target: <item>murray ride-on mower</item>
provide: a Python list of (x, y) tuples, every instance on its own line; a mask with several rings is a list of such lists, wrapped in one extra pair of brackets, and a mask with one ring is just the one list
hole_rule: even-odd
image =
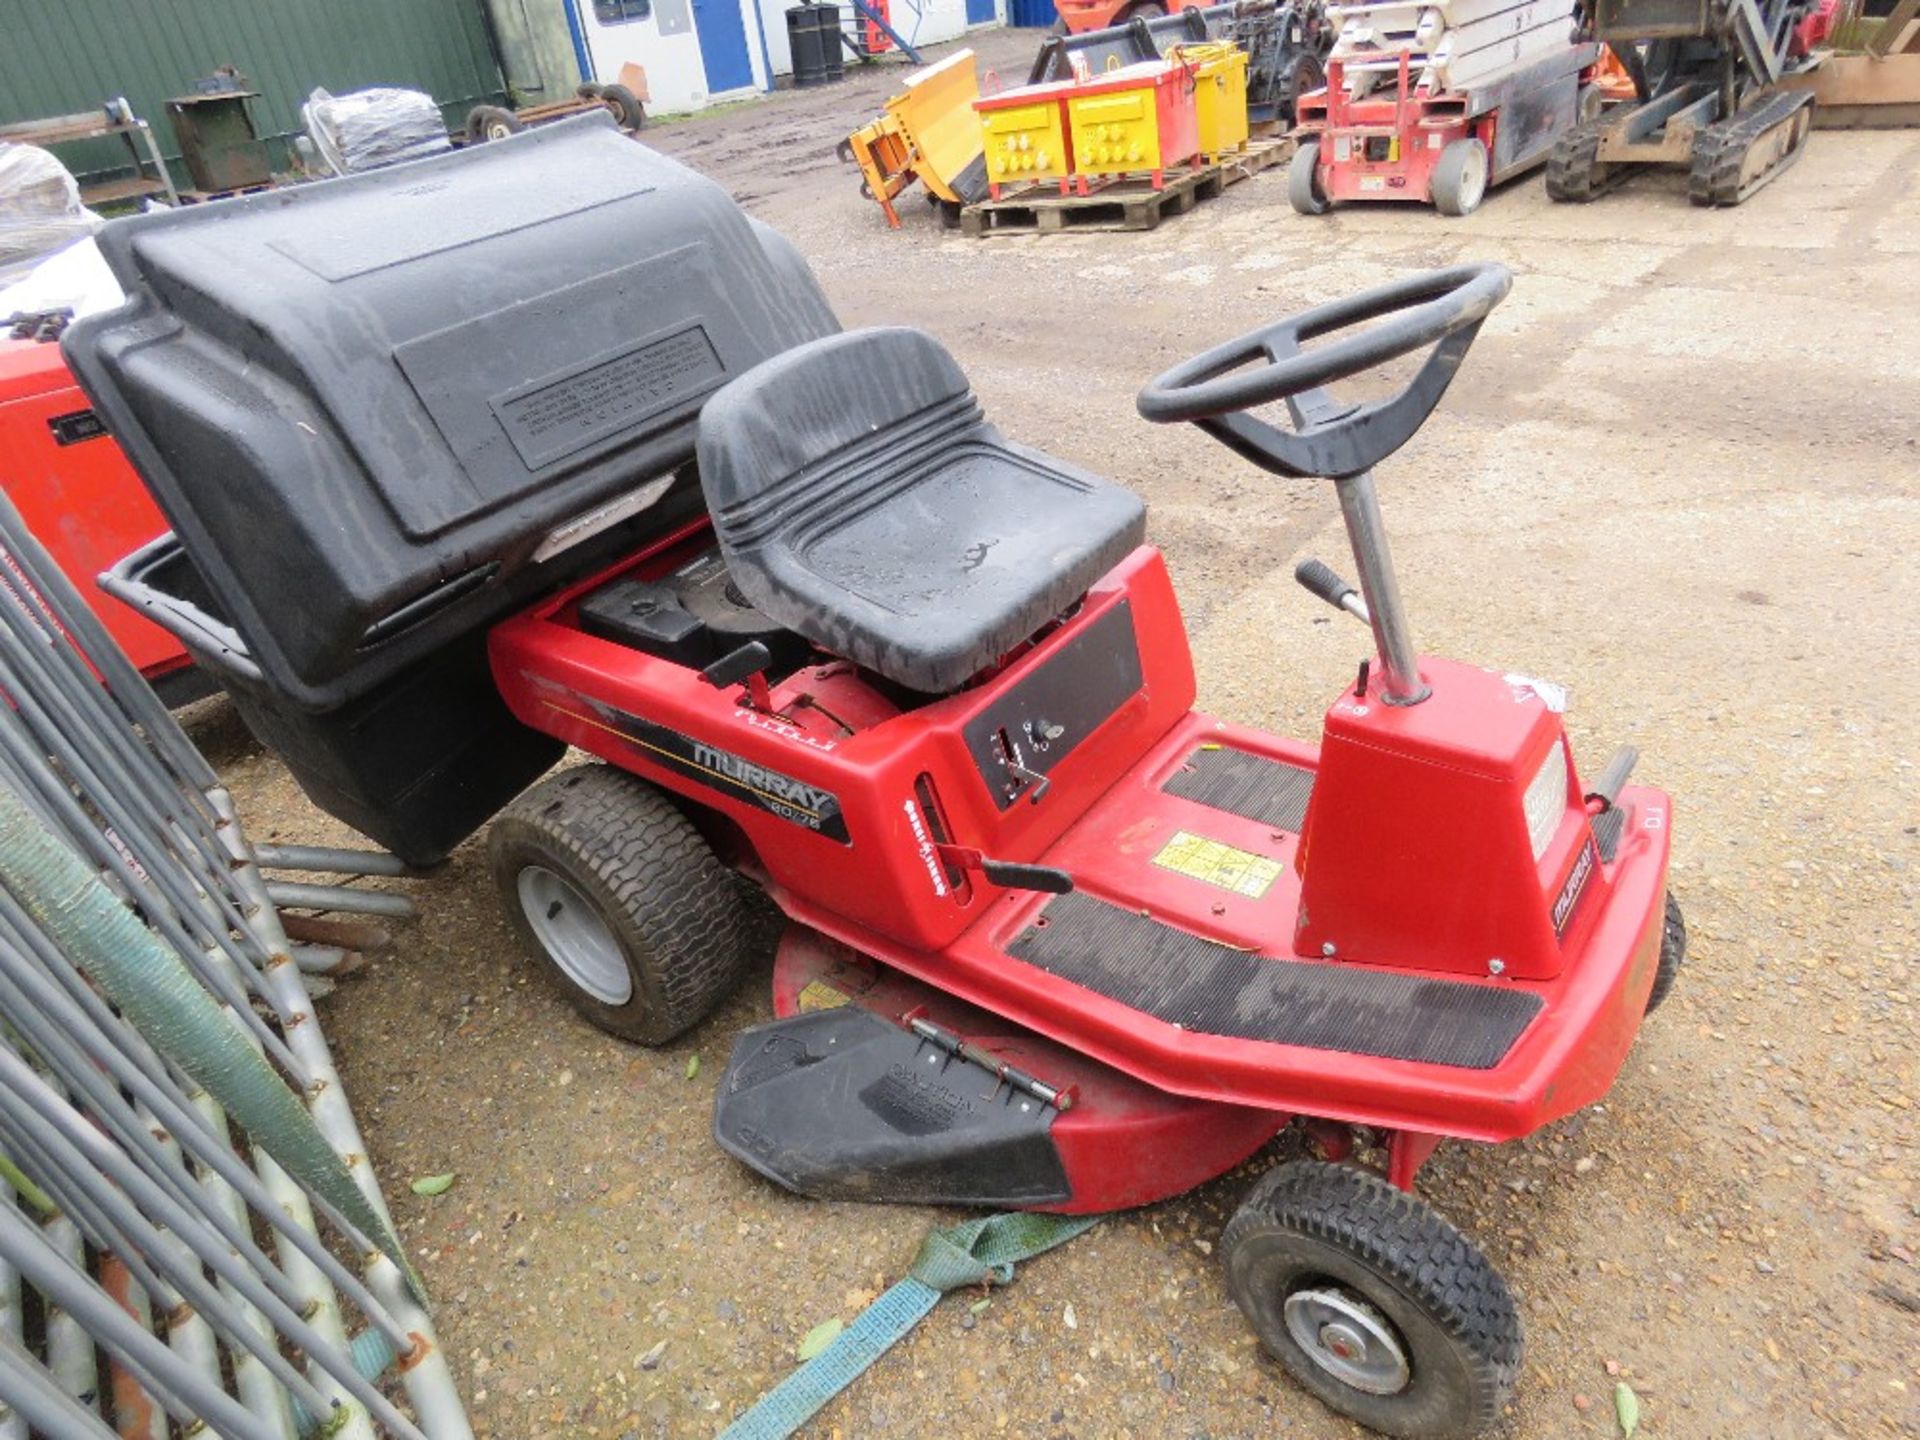
[[(1493, 1421), (1521, 1366), (1520, 1317), (1482, 1251), (1411, 1192), (1440, 1139), (1514, 1140), (1603, 1096), (1679, 964), (1685, 937), (1665, 884), (1672, 808), (1660, 791), (1627, 787), (1631, 749), (1586, 780), (1572, 762), (1554, 685), (1415, 652), (1369, 471), (1415, 436), (1511, 280), (1496, 264), (1426, 273), (1280, 321), (1168, 371), (1139, 395), (1147, 420), (1192, 423), (1272, 475), (1334, 484), (1360, 586), (1308, 561), (1306, 588), (1371, 626), (1372, 652), (1329, 708), (1317, 747), (1196, 712), (1194, 667), (1167, 567), (1130, 492), (1001, 435), (942, 346), (917, 329), (839, 331), (800, 259), (702, 179), (591, 122), (573, 121), (459, 154), (299, 190), (108, 226), (101, 244), (132, 299), (72, 329), (68, 352), (182, 535), (123, 563), (114, 587), (177, 630), (320, 800), (417, 862), (443, 854), (556, 759), (564, 742), (600, 757), (526, 789), (491, 826), (491, 862), (516, 928), (578, 1009), (607, 1032), (654, 1045), (694, 1026), (749, 969), (760, 925), (744, 876), (787, 917), (773, 973), (775, 1021), (739, 1036), (716, 1096), (718, 1142), (762, 1175), (810, 1196), (1096, 1213), (1160, 1201), (1228, 1172), (1297, 1122), (1326, 1157), (1278, 1164), (1257, 1182), (1220, 1242), (1228, 1287), (1270, 1353), (1316, 1396), (1368, 1426), (1400, 1436), (1466, 1435)], [(1326, 387), (1425, 351), (1413, 380), (1385, 401), (1343, 404)], [(1284, 400), (1291, 427), (1254, 413)]]

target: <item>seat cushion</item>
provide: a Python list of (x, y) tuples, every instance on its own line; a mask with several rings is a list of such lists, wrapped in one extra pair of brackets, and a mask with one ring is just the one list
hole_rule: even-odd
[(718, 391), (702, 413), (698, 449), (702, 482), (731, 575), (742, 592), (765, 614), (820, 646), (915, 690), (937, 694), (957, 688), (1056, 617), (1144, 538), (1144, 506), (1130, 491), (1010, 441), (985, 421), (959, 366), (929, 335), (908, 328), (853, 331), (814, 341), (764, 362)]

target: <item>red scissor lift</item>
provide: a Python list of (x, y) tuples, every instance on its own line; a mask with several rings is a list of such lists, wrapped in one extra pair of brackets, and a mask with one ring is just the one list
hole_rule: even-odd
[[(1599, 106), (1599, 92), (1589, 84), (1599, 47), (1578, 45), (1465, 90), (1435, 90), (1419, 81), (1424, 64), (1409, 52), (1374, 51), (1329, 60), (1327, 86), (1300, 98), (1297, 115), (1302, 136), (1288, 177), (1291, 203), (1302, 214), (1323, 214), (1336, 203), (1358, 200), (1406, 200), (1432, 204), (1446, 215), (1464, 215), (1477, 208), (1489, 188), (1546, 161), (1558, 137)], [(1347, 82), (1354, 66), (1395, 65), (1394, 84), (1355, 98)]]

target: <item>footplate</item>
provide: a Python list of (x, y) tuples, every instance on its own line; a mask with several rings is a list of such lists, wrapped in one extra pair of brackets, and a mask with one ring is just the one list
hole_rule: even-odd
[(925, 1039), (855, 1004), (799, 1015), (748, 1031), (738, 1039), (717, 1093), (713, 1133), (723, 1149), (778, 1184), (814, 1198), (879, 1202), (1023, 1207), (1060, 1204), (1072, 1194), (1064, 1165), (1051, 1133), (1058, 1109), (932, 1040)]

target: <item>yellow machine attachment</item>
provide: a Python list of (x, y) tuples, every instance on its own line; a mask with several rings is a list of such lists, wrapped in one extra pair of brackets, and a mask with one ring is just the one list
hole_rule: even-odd
[(918, 177), (948, 223), (957, 223), (960, 209), (985, 197), (986, 181), (980, 130), (972, 105), (980, 93), (973, 52), (967, 48), (908, 76), (903, 92), (887, 100), (883, 114), (851, 134), (838, 150), (842, 159), (857, 165), (863, 175), (863, 192), (880, 204), (892, 228), (901, 227), (893, 200)]
[(1249, 56), (1235, 43), (1215, 43), (1175, 46), (1168, 58), (1192, 66), (1196, 84), (1195, 103), (1200, 153), (1213, 162), (1244, 147), (1249, 137), (1247, 83)]

